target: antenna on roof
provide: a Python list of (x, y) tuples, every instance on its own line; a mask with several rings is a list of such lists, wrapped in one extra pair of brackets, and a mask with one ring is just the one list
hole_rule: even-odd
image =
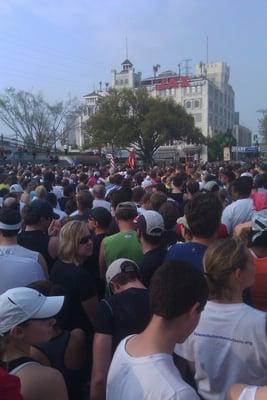
[(209, 59), (209, 40), (207, 35), (206, 40), (206, 62), (208, 65)]
[(126, 59), (128, 59), (128, 40), (126, 35)]

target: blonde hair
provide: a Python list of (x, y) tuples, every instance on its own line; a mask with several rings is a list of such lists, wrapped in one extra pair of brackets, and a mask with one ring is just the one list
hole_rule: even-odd
[(46, 186), (40, 185), (38, 186), (37, 186), (35, 190), (35, 194), (37, 198), (42, 200), (46, 200), (47, 196), (47, 191), (45, 187)]
[(234, 271), (238, 269), (244, 269), (248, 261), (249, 256), (245, 245), (239, 240), (232, 238), (225, 239), (219, 240), (209, 246), (204, 256), (204, 263), (205, 275), (207, 275), (211, 298), (224, 300), (231, 300), (233, 291), (234, 289), (231, 284), (231, 276)]
[(79, 255), (79, 250), (80, 240), (86, 235), (87, 227), (86, 222), (80, 221), (70, 221), (65, 224), (60, 231), (59, 238), (59, 259), (66, 262), (74, 263), (75, 265), (79, 265), (82, 261)]

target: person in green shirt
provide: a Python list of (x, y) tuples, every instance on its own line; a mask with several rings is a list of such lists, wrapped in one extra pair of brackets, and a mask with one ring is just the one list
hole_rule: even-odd
[(143, 257), (141, 246), (134, 228), (134, 220), (138, 214), (136, 205), (131, 202), (122, 202), (116, 206), (115, 216), (120, 232), (104, 238), (101, 244), (99, 258), (100, 275), (104, 278), (105, 276), (106, 270), (113, 261), (120, 258), (128, 258), (139, 264)]

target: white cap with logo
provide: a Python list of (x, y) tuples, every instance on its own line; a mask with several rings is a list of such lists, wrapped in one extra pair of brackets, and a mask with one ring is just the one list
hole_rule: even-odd
[(125, 258), (121, 258), (112, 262), (109, 266), (106, 272), (106, 281), (108, 285), (111, 282), (114, 277), (123, 272), (133, 272), (138, 271), (138, 265), (133, 261), (129, 259)]
[(20, 287), (16, 288), (10, 289), (0, 295), (0, 336), (10, 331), (14, 327), (30, 319), (46, 319), (55, 316), (62, 308), (64, 301), (64, 296), (55, 296), (47, 297), (43, 295), (36, 290), (25, 287)]

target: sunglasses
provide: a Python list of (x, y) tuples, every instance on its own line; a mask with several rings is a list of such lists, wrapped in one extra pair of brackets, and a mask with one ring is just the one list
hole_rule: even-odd
[(80, 239), (80, 244), (86, 244), (90, 239), (91, 241), (92, 237), (89, 233), (87, 236), (85, 236)]

